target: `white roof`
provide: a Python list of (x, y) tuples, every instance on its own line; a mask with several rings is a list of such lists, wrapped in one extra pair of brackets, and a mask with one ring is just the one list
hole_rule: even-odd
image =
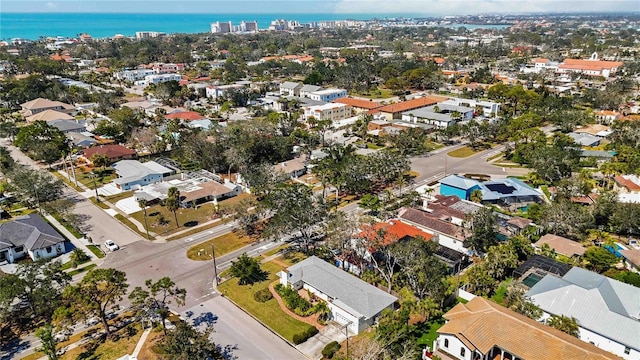
[(115, 183), (120, 184), (139, 180), (146, 176), (156, 174), (160, 175), (173, 172), (171, 170), (153, 161), (142, 163), (136, 160), (122, 160), (113, 164), (113, 167), (120, 177), (114, 180)]
[(620, 193), (622, 194), (618, 194), (618, 201), (622, 203), (640, 203), (640, 194), (636, 193)]
[(590, 330), (630, 347), (640, 351), (640, 289), (633, 286), (578, 267), (574, 267), (561, 278), (548, 274), (528, 291), (526, 295), (545, 312), (556, 315), (563, 315), (576, 318), (580, 327)]

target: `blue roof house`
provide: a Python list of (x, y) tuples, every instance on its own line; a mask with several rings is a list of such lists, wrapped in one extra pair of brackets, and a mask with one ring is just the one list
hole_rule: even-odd
[(482, 195), (482, 201), (490, 203), (513, 204), (525, 202), (539, 202), (541, 198), (542, 194), (538, 191), (519, 179), (513, 178), (498, 179), (489, 181), (482, 182), (457, 175), (450, 175), (440, 181), (440, 195), (455, 195), (462, 199), (469, 200), (471, 193), (475, 190), (481, 191)]
[(461, 199), (469, 200), (471, 193), (475, 190), (481, 190), (480, 184), (478, 181), (457, 175), (450, 175), (440, 180), (440, 194), (448, 196), (454, 195)]

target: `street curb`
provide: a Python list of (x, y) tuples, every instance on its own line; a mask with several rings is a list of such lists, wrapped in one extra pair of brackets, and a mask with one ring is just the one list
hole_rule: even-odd
[(220, 293), (221, 297), (227, 300), (239, 309), (248, 315), (272, 333), (279, 337), (286, 342), (286, 343), (297, 351), (305, 357), (305, 358), (310, 359), (307, 355), (301, 352), (298, 348), (285, 338), (273, 330), (265, 324), (259, 319), (257, 318), (247, 311), (240, 306), (231, 299), (223, 294), (224, 293)]

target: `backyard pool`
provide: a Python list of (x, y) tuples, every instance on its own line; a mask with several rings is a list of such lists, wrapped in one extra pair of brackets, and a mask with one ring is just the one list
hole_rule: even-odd
[(534, 273), (530, 273), (529, 275), (525, 277), (522, 281), (523, 284), (530, 288), (532, 287), (539, 282), (542, 278), (543, 277), (538, 274)]

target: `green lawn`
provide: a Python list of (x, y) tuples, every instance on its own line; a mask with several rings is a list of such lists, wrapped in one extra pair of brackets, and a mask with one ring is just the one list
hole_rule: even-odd
[(91, 197), (90, 200), (90, 201), (98, 206), (103, 209), (110, 209), (109, 205), (106, 204), (102, 201), (97, 201), (95, 197)]
[(216, 258), (223, 255), (253, 243), (255, 239), (234, 232), (232, 232), (193, 246), (187, 250), (187, 257), (192, 260), (201, 261), (209, 261), (212, 259), (211, 254), (211, 249), (212, 243), (215, 247)]
[[(99, 175), (95, 177), (95, 186), (100, 187), (105, 184), (109, 183), (114, 179), (118, 177), (113, 169), (108, 169), (103, 172), (103, 175)], [(81, 172), (76, 169), (77, 181), (90, 189), (94, 189), (94, 180), (91, 172)]]
[(445, 146), (442, 144), (434, 141), (428, 140), (425, 143), (425, 147), (426, 147), (428, 151), (432, 151), (442, 147)]
[(512, 284), (513, 279), (509, 278), (500, 283), (500, 284), (498, 288), (495, 292), (491, 298), (491, 300), (498, 304), (503, 305), (504, 305), (504, 300), (506, 296), (507, 292), (507, 288)]
[[(73, 264), (72, 261), (65, 262), (67, 263), (62, 264), (62, 270), (67, 270), (73, 268)], [(90, 259), (88, 259), (82, 262), (77, 264), (76, 268), (85, 263), (90, 261)]]
[(268, 280), (251, 285), (238, 285), (237, 279), (231, 278), (217, 287), (222, 293), (246, 311), (251, 314), (273, 330), (292, 343), (294, 334), (302, 333), (311, 326), (310, 325), (293, 318), (283, 311), (275, 299), (272, 299), (265, 302), (259, 302), (254, 299), (254, 293), (262, 289), (267, 288), (269, 284), (277, 279), (276, 273), (284, 268), (272, 262), (262, 264), (262, 269), (269, 273)]
[[(114, 217), (122, 223), (141, 236), (147, 240), (147, 236), (146, 232), (140, 231), (137, 226), (126, 217), (120, 214), (116, 214)], [(149, 240), (153, 240), (155, 239), (153, 236), (149, 235)]]
[(438, 336), (437, 330), (444, 325), (444, 319), (440, 318), (438, 319), (432, 320), (426, 323), (423, 328), (421, 327), (420, 331), (423, 331), (422, 336), (417, 339), (417, 344), (423, 346), (428, 346), (432, 347), (434, 341)]
[[(187, 229), (183, 224), (190, 223), (201, 224), (213, 220), (214, 208), (214, 203), (207, 203), (194, 208), (179, 208), (176, 213), (178, 220), (179, 227), (176, 226), (175, 218), (174, 214), (165, 207), (158, 204), (151, 206), (147, 208), (147, 223), (151, 232), (164, 235), (170, 234)], [(241, 195), (218, 202), (219, 208), (229, 208), (235, 206), (244, 199), (254, 197), (250, 194), (241, 194)], [(144, 213), (141, 211), (131, 214), (131, 216), (144, 226)], [(159, 224), (158, 220), (161, 216), (165, 218), (165, 224)], [(205, 230), (202, 227), (197, 232)], [(183, 238), (185, 235), (181, 235)]]
[(184, 232), (177, 235), (166, 238), (167, 241), (171, 241), (181, 239), (201, 232), (210, 229), (227, 223), (233, 221), (233, 218), (227, 217), (219, 221), (195, 228)]
[(82, 192), (85, 191), (84, 189), (80, 187), (75, 185), (75, 183), (71, 181), (65, 176), (56, 171), (51, 171), (52, 176), (53, 175), (64, 182), (64, 183), (78, 192)]
[(113, 204), (114, 204), (119, 201), (130, 197), (133, 196), (133, 191), (123, 191), (123, 192), (113, 195), (105, 197), (105, 199)]
[(393, 97), (393, 93), (392, 90), (388, 89), (379, 88), (371, 91), (358, 92), (354, 91), (350, 92), (350, 95), (364, 97), (366, 97), (374, 99), (384, 99)]
[(87, 247), (93, 254), (99, 258), (104, 258), (105, 256), (104, 252), (96, 245), (87, 245)]
[(477, 153), (478, 152), (466, 146), (461, 148), (460, 148), (447, 153), (448, 156), (459, 158), (465, 158), (473, 155)]

